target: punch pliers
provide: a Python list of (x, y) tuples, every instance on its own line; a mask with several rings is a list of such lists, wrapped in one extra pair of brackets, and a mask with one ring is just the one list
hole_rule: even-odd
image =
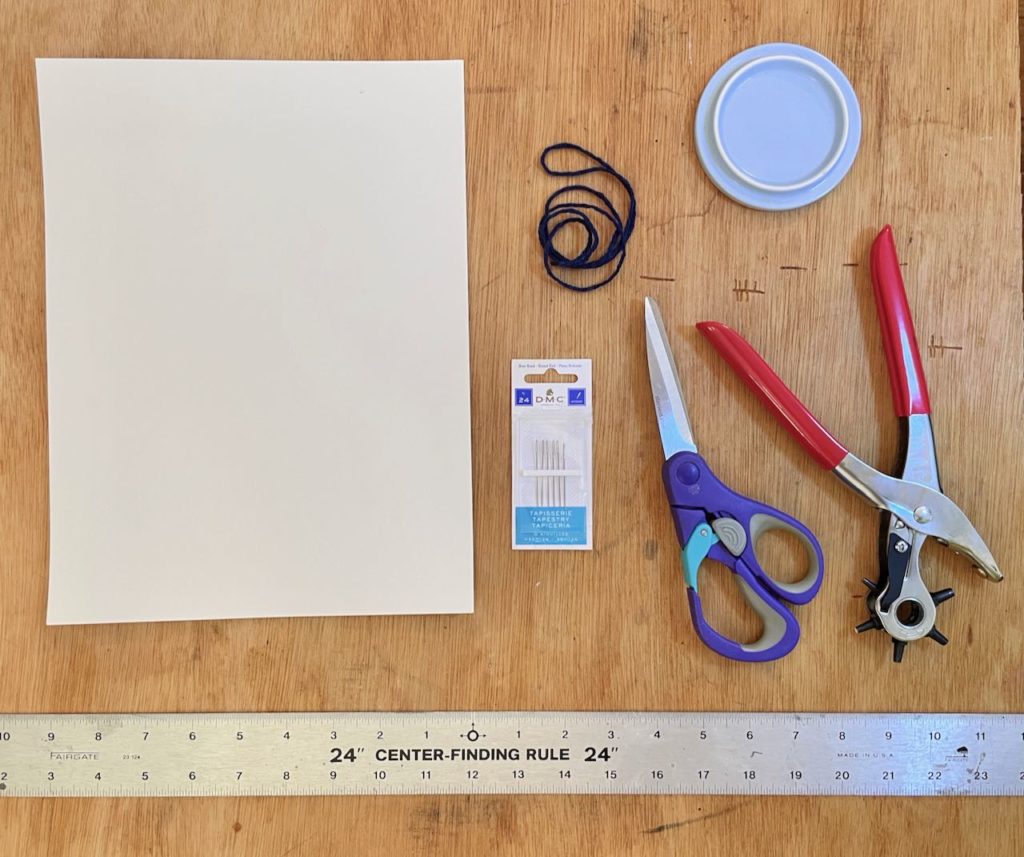
[(998, 582), (1004, 577), (985, 542), (960, 508), (942, 493), (930, 412), (930, 402), (891, 228), (887, 226), (878, 234), (871, 248), (871, 274), (896, 415), (900, 421), (901, 451), (896, 476), (882, 474), (846, 450), (810, 413), (754, 349), (737, 333), (719, 322), (704, 322), (697, 325), (729, 364), (821, 466), (833, 471), (842, 481), (883, 512), (880, 539), (880, 569), (878, 581), (867, 580), (869, 619), (857, 627), (857, 632), (883, 628), (894, 642), (893, 660), (901, 661), (907, 643), (928, 637), (943, 645), (949, 641), (935, 626), (936, 606), (954, 595), (952, 588), (930, 592), (920, 574), (920, 552), (929, 536), (968, 558), (985, 578)]

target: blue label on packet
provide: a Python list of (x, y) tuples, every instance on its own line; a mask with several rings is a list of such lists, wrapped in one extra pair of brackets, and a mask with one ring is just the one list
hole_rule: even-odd
[(517, 507), (515, 511), (515, 545), (587, 545), (586, 522), (586, 508), (582, 506), (574, 507)]

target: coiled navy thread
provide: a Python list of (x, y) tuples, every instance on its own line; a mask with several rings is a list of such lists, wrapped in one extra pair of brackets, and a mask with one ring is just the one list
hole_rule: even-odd
[[(574, 178), (593, 173), (606, 173), (620, 183), (629, 198), (628, 209), (624, 220), (606, 194), (584, 184), (571, 184), (552, 193), (546, 201), (538, 227), (538, 235), (547, 274), (563, 287), (582, 292), (595, 290), (612, 281), (619, 274), (626, 257), (626, 247), (634, 228), (636, 216), (636, 200), (632, 186), (626, 178), (600, 157), (576, 144), (561, 142), (547, 146), (540, 155), (540, 165), (549, 176)], [(566, 256), (553, 245), (560, 230), (575, 225), (581, 226), (586, 236), (584, 247), (575, 256)], [(577, 170), (558, 170), (550, 167), (547, 161), (551, 152), (574, 151), (592, 160), (593, 165)], [(581, 285), (565, 280), (555, 270), (596, 270), (610, 265), (614, 266), (605, 278), (593, 284)], [(601, 232), (595, 218), (603, 219), (612, 228), (607, 243), (602, 243)], [(572, 193), (583, 195), (584, 201), (559, 201)]]

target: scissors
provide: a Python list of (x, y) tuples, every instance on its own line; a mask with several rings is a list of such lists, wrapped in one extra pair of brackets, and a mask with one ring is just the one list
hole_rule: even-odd
[[(788, 654), (799, 641), (800, 629), (796, 619), (783, 603), (806, 604), (819, 592), (824, 566), (821, 548), (813, 533), (796, 519), (776, 509), (732, 491), (718, 479), (696, 448), (673, 355), (656, 301), (647, 296), (645, 300), (645, 321), (648, 364), (656, 414), (665, 456), (662, 475), (682, 552), (682, 560), (690, 613), (698, 637), (713, 651), (735, 660), (753, 662), (776, 660)], [(764, 628), (759, 639), (747, 645), (717, 633), (706, 621), (698, 591), (698, 569), (706, 557), (725, 565), (735, 574), (743, 597), (761, 619)], [(762, 567), (756, 555), (756, 543), (763, 533), (779, 528), (797, 536), (806, 551), (809, 569), (803, 579), (795, 583), (782, 583), (771, 578)]]
[(1004, 577), (985, 542), (960, 508), (942, 493), (930, 415), (930, 402), (891, 229), (886, 225), (875, 239), (871, 251), (871, 271), (895, 411), (900, 420), (902, 455), (897, 478), (882, 474), (848, 451), (811, 414), (746, 340), (722, 323), (705, 321), (697, 325), (726, 361), (823, 468), (833, 471), (845, 484), (883, 512), (880, 540), (880, 572), (878, 582), (867, 579), (869, 619), (857, 627), (858, 632), (883, 628), (893, 640), (893, 661), (900, 662), (908, 642), (928, 637), (945, 646), (947, 638), (935, 628), (936, 606), (954, 595), (952, 588), (930, 592), (921, 578), (919, 556), (926, 539), (932, 537), (968, 558), (985, 578), (998, 582)]

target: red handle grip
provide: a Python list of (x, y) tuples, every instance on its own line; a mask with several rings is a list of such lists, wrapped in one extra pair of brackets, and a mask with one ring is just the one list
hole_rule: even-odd
[(931, 413), (928, 392), (891, 227), (886, 225), (873, 242), (870, 255), (870, 265), (875, 298), (889, 374), (895, 412), (900, 417)]
[(822, 467), (832, 470), (849, 453), (814, 417), (757, 352), (742, 336), (724, 324), (717, 322), (701, 322), (696, 325), (730, 366), (775, 415), (789, 432)]

